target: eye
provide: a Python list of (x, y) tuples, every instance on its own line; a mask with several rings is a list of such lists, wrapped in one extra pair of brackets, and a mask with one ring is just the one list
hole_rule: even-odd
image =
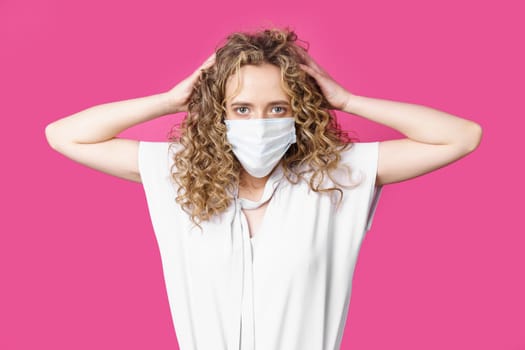
[[(235, 111), (239, 111), (241, 109), (245, 109), (248, 107), (243, 106), (241, 107), (239, 107), (234, 109)], [(243, 114), (245, 113), (241, 113), (239, 114)]]
[[(286, 108), (285, 108), (281, 106), (276, 106), (272, 108), (280, 108), (283, 112), (286, 111)], [(279, 113), (278, 111), (277, 113)]]

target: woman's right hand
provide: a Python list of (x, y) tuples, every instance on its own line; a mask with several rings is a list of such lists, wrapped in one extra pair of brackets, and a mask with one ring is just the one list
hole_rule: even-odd
[(186, 112), (188, 108), (188, 100), (193, 90), (193, 85), (197, 82), (202, 70), (211, 67), (215, 62), (215, 52), (210, 56), (208, 57), (206, 61), (197, 68), (193, 73), (167, 92), (166, 91), (166, 95), (170, 105), (170, 108), (175, 112)]

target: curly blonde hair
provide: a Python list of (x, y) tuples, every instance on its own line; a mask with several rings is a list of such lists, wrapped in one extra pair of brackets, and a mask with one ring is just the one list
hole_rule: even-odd
[[(299, 63), (306, 64), (299, 50), (309, 50), (298, 45), (296, 33), (288, 28), (282, 29), (262, 29), (254, 33), (242, 32), (235, 32), (227, 36), (225, 44), (216, 50), (215, 63), (207, 69), (203, 69), (188, 101), (187, 114), (179, 127), (178, 134), (169, 137), (171, 143), (183, 145), (174, 155), (174, 162), (171, 169), (172, 177), (178, 185), (176, 201), (189, 215), (196, 225), (224, 211), (231, 205), (236, 188), (239, 184), (241, 165), (233, 153), (232, 147), (227, 140), (224, 119), (226, 112), (225, 92), (228, 78), (238, 72), (242, 66), (269, 63), (281, 68), (281, 81), (283, 88), (290, 99), (290, 103), (295, 121), (297, 141), (291, 145), (282, 160), (283, 174), (291, 183), (296, 184), (301, 180), (307, 181), (311, 189), (316, 192), (327, 192), (338, 191), (342, 195), (340, 187), (320, 188), (327, 175), (336, 185), (342, 186), (330, 175), (338, 167), (341, 157), (340, 153), (353, 143), (347, 132), (341, 130), (332, 107), (322, 93), (315, 79), (300, 68)], [(310, 172), (309, 179), (304, 178)]]

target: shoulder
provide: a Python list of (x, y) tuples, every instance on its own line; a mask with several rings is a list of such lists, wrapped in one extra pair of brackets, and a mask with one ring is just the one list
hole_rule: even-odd
[(139, 152), (143, 152), (152, 155), (161, 154), (165, 154), (169, 152), (173, 154), (182, 149), (182, 145), (176, 142), (162, 141), (145, 141), (141, 140), (139, 143)]
[(351, 188), (364, 182), (373, 181), (376, 175), (378, 158), (379, 142), (357, 142), (349, 143), (346, 148), (340, 153), (341, 157), (338, 167), (332, 174), (335, 180), (340, 184), (348, 184)]
[(148, 159), (160, 159), (167, 156), (172, 156), (183, 148), (181, 144), (176, 142), (162, 141), (139, 141), (139, 157), (141, 156)]
[(165, 141), (139, 141), (138, 154), (138, 164), (141, 175), (155, 174), (164, 175), (168, 172), (173, 162), (173, 155), (182, 148), (182, 145), (178, 143)]
[(348, 144), (346, 149), (341, 153), (341, 160), (345, 163), (359, 167), (366, 165), (368, 163), (372, 163), (377, 160), (379, 149), (379, 141), (375, 141), (371, 142), (355, 142)]

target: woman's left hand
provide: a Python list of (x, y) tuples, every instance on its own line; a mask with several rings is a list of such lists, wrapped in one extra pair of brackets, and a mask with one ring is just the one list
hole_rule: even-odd
[(345, 89), (340, 85), (322, 68), (321, 68), (305, 50), (301, 48), (300, 51), (307, 65), (299, 64), (301, 68), (316, 80), (321, 89), (323, 94), (331, 105), (336, 109), (343, 111), (345, 108), (352, 94)]

